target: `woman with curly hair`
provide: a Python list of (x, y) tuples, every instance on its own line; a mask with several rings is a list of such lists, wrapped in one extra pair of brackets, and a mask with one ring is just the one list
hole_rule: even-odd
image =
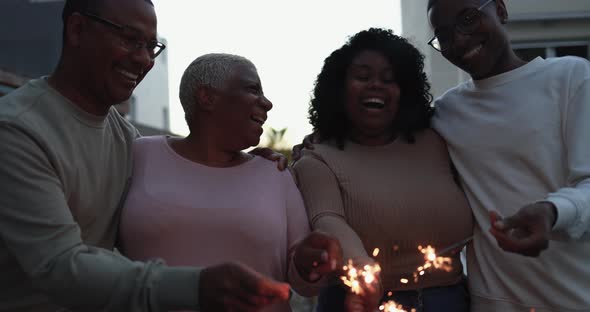
[[(371, 28), (356, 34), (327, 58), (317, 79), (309, 111), (309, 117), (315, 133), (322, 138), (313, 149), (306, 149), (294, 168), (313, 229), (333, 234), (340, 240), (345, 258), (361, 266), (378, 260), (382, 270), (376, 287), (365, 286), (361, 295), (353, 295), (340, 285), (324, 289), (318, 301), (318, 311), (341, 311), (345, 310), (373, 311), (383, 299), (392, 299), (409, 311), (412, 307), (418, 311), (468, 311), (468, 298), (459, 253), (448, 255), (452, 261), (447, 270), (430, 270), (416, 280), (413, 274), (425, 261), (417, 246), (429, 245), (440, 249), (461, 241), (472, 234), (472, 216), (463, 192), (455, 181), (452, 167), (444, 141), (430, 126), (430, 119), (433, 114), (429, 84), (423, 69), (423, 55), (405, 39), (395, 35), (389, 30)], [(375, 260), (369, 256), (375, 246), (381, 250)], [(394, 295), (386, 298), (389, 291)]]

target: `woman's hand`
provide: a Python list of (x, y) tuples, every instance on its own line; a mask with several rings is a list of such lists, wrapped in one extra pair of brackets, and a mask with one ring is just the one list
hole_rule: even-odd
[(269, 148), (263, 147), (257, 147), (250, 151), (249, 154), (256, 155), (262, 157), (271, 161), (275, 161), (277, 162), (277, 166), (280, 171), (282, 171), (286, 169), (288, 165), (288, 160), (286, 156)]
[(342, 250), (338, 240), (330, 235), (318, 231), (314, 231), (307, 235), (296, 247), (294, 255), (294, 263), (298, 272), (303, 279), (309, 282), (316, 282), (324, 276), (328, 274), (339, 273), (342, 266)]
[(314, 144), (316, 144), (320, 142), (320, 136), (317, 132), (313, 132), (313, 133), (305, 136), (303, 142), (300, 144), (294, 145), (292, 149), (292, 156), (291, 154), (292, 162), (294, 163), (301, 158), (302, 154), (302, 151), (304, 148), (312, 150), (314, 149)]
[(378, 307), (380, 306), (383, 294), (383, 290), (379, 279), (376, 283), (369, 285), (364, 285), (363, 289), (361, 294), (356, 294), (351, 291), (347, 292), (344, 303), (345, 311), (348, 312), (373, 312), (378, 311)]

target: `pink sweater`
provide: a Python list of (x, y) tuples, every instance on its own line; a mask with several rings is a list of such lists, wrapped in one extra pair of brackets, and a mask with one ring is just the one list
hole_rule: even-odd
[[(306, 285), (297, 275), (290, 256), (295, 243), (309, 233), (309, 224), (301, 196), (289, 172), (277, 170), (276, 163), (258, 157), (238, 166), (226, 168), (213, 168), (190, 161), (175, 153), (164, 136), (139, 138), (134, 145), (134, 178), (122, 214), (120, 236), (125, 255), (135, 260), (161, 258), (170, 265), (193, 266), (208, 266), (228, 261), (239, 261), (268, 276), (280, 281), (289, 281), (297, 291)], [(287, 304), (270, 308), (266, 311), (291, 311)]]

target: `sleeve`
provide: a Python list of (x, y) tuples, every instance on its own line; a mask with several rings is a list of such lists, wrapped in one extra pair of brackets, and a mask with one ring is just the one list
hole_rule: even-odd
[(549, 194), (546, 199), (556, 206), (558, 216), (554, 228), (554, 234), (558, 237), (564, 237), (571, 240), (577, 240), (590, 241), (590, 145), (588, 140), (590, 133), (590, 62), (583, 60), (584, 64), (576, 69), (574, 82), (569, 93), (567, 104), (564, 112), (563, 133), (567, 157), (567, 178), (568, 186)]
[(19, 127), (5, 122), (0, 122), (0, 196), (0, 235), (6, 250), (0, 249), (0, 253), (6, 252), (17, 260), (20, 266), (35, 287), (50, 297), (53, 302), (71, 309), (87, 311), (103, 310), (114, 311), (165, 311), (175, 309), (190, 309), (198, 307), (199, 269), (186, 267), (166, 267), (160, 260), (146, 263), (134, 262), (113, 251), (86, 245), (82, 241), (80, 228), (70, 211), (59, 179), (45, 151), (35, 138)]
[(306, 207), (311, 221), (312, 229), (322, 231), (332, 235), (339, 239), (341, 245), (343, 250), (343, 255), (345, 259), (366, 259), (370, 258), (367, 253), (361, 240), (354, 230), (350, 227), (346, 221), (342, 197), (340, 190), (339, 184), (332, 170), (321, 160), (308, 154), (305, 154), (295, 165), (295, 170), (299, 188), (303, 196)]
[(289, 250), (288, 251), (288, 261), (287, 280), (298, 294), (308, 297), (316, 295), (321, 288), (322, 283), (316, 282), (312, 283), (308, 282), (302, 278), (295, 266), (293, 257), (295, 249), (298, 243), (306, 237), (310, 232), (309, 222), (302, 197), (292, 177), (289, 173), (284, 173), (289, 176), (286, 180), (287, 198), (287, 221), (288, 227), (287, 232)]

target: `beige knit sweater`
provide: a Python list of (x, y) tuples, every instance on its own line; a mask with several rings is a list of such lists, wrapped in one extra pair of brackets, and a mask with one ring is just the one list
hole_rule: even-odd
[[(312, 150), (305, 150), (304, 155), (294, 167), (299, 187), (303, 195), (312, 227), (332, 234), (339, 238), (343, 247), (345, 258), (362, 259), (368, 257), (376, 247), (381, 248), (376, 260), (380, 263), (382, 270), (381, 276), (385, 290), (397, 290), (449, 285), (459, 281), (462, 274), (462, 265), (457, 254), (453, 255), (451, 270), (430, 270), (415, 283), (412, 274), (419, 266), (424, 264), (424, 256), (418, 251), (418, 246), (431, 245), (439, 250), (472, 235), (472, 217), (470, 209), (463, 193), (453, 180), (448, 153), (444, 141), (431, 129), (418, 133), (415, 144), (410, 144), (400, 139), (384, 146), (372, 147), (346, 142), (343, 150), (339, 150), (333, 143), (319, 144)], [(407, 284), (400, 283), (401, 277), (410, 280)]]

